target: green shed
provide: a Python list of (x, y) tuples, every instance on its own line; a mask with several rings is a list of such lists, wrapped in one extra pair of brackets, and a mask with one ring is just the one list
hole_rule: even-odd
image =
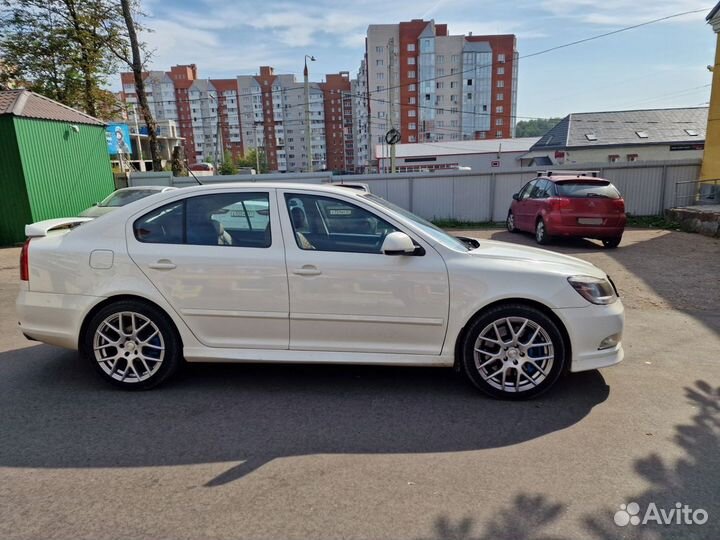
[(105, 135), (105, 124), (97, 119), (35, 93), (25, 90), (0, 91), (0, 245), (9, 245), (25, 240), (24, 228), (26, 224), (52, 218), (75, 216), (113, 191), (114, 183)]

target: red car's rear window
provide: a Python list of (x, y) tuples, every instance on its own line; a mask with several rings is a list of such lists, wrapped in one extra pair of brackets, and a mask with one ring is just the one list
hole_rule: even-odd
[(621, 198), (618, 190), (609, 182), (585, 180), (572, 180), (574, 181), (556, 182), (557, 194), (561, 197), (575, 198), (596, 197), (614, 199)]

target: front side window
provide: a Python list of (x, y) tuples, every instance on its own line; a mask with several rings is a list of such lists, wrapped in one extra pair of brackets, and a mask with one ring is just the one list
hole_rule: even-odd
[(521, 191), (520, 194), (520, 198), (521, 200), (525, 200), (529, 198), (532, 190), (536, 186), (537, 182), (535, 179), (527, 184), (526, 185)]
[(266, 248), (271, 246), (269, 193), (243, 193), (200, 195), (175, 202), (155, 210), (137, 220), (134, 225), (135, 236), (140, 242), (151, 243), (159, 243)]
[(287, 193), (285, 198), (296, 242), (300, 249), (307, 250), (380, 254), (383, 241), (389, 233), (397, 231), (396, 228), (374, 214), (353, 204), (335, 198), (313, 195)]

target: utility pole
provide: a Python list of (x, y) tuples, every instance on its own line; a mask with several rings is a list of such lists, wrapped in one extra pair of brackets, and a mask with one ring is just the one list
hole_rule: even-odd
[(136, 106), (132, 103), (132, 108), (134, 120), (134, 124), (137, 142), (138, 151), (138, 155), (140, 162), (140, 171), (146, 171), (143, 155), (141, 140), (139, 129), (137, 113)]
[(307, 63), (308, 59), (315, 62), (315, 57), (310, 55), (305, 55), (304, 68), (304, 82), (305, 104), (305, 128), (306, 150), (308, 161), (307, 172), (313, 172), (311, 131), (310, 108), (309, 73)]
[[(390, 38), (388, 45), (388, 55), (389, 59), (388, 66), (388, 88), (390, 124), (391, 129), (395, 129), (394, 120), (394, 96), (393, 73), (393, 65), (395, 57), (394, 46), (394, 38)], [(395, 144), (390, 144), (390, 156), (391, 174), (396, 173), (396, 168), (395, 164), (396, 158)]]

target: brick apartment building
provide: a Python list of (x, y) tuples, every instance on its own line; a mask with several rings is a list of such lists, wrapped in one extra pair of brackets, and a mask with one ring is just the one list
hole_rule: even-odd
[[(156, 120), (169, 120), (175, 122), (184, 141), (185, 154), (190, 164), (212, 160), (228, 151), (236, 158), (258, 147), (264, 154), (270, 171), (291, 172), (307, 170), (308, 161), (305, 139), (305, 96), (303, 83), (296, 81), (294, 75), (278, 74), (269, 66), (262, 66), (258, 75), (242, 75), (232, 79), (199, 79), (196, 64), (174, 66), (168, 71), (150, 71), (145, 74), (149, 105)], [(352, 103), (349, 95), (351, 84), (347, 72), (327, 75), (325, 83), (310, 83), (310, 99), (313, 170), (354, 170), (355, 161), (352, 131)], [(128, 105), (137, 103), (132, 73), (121, 73), (123, 89), (121, 97)]]
[(447, 25), (417, 19), (389, 25), (369, 25), (367, 33), (365, 55), (361, 69), (367, 80), (369, 129), (368, 141), (371, 147), (383, 143), (386, 131), (394, 126), (401, 131), (403, 143), (514, 137), (517, 88), (517, 63), (516, 39), (514, 35), (474, 36), (449, 35)]

